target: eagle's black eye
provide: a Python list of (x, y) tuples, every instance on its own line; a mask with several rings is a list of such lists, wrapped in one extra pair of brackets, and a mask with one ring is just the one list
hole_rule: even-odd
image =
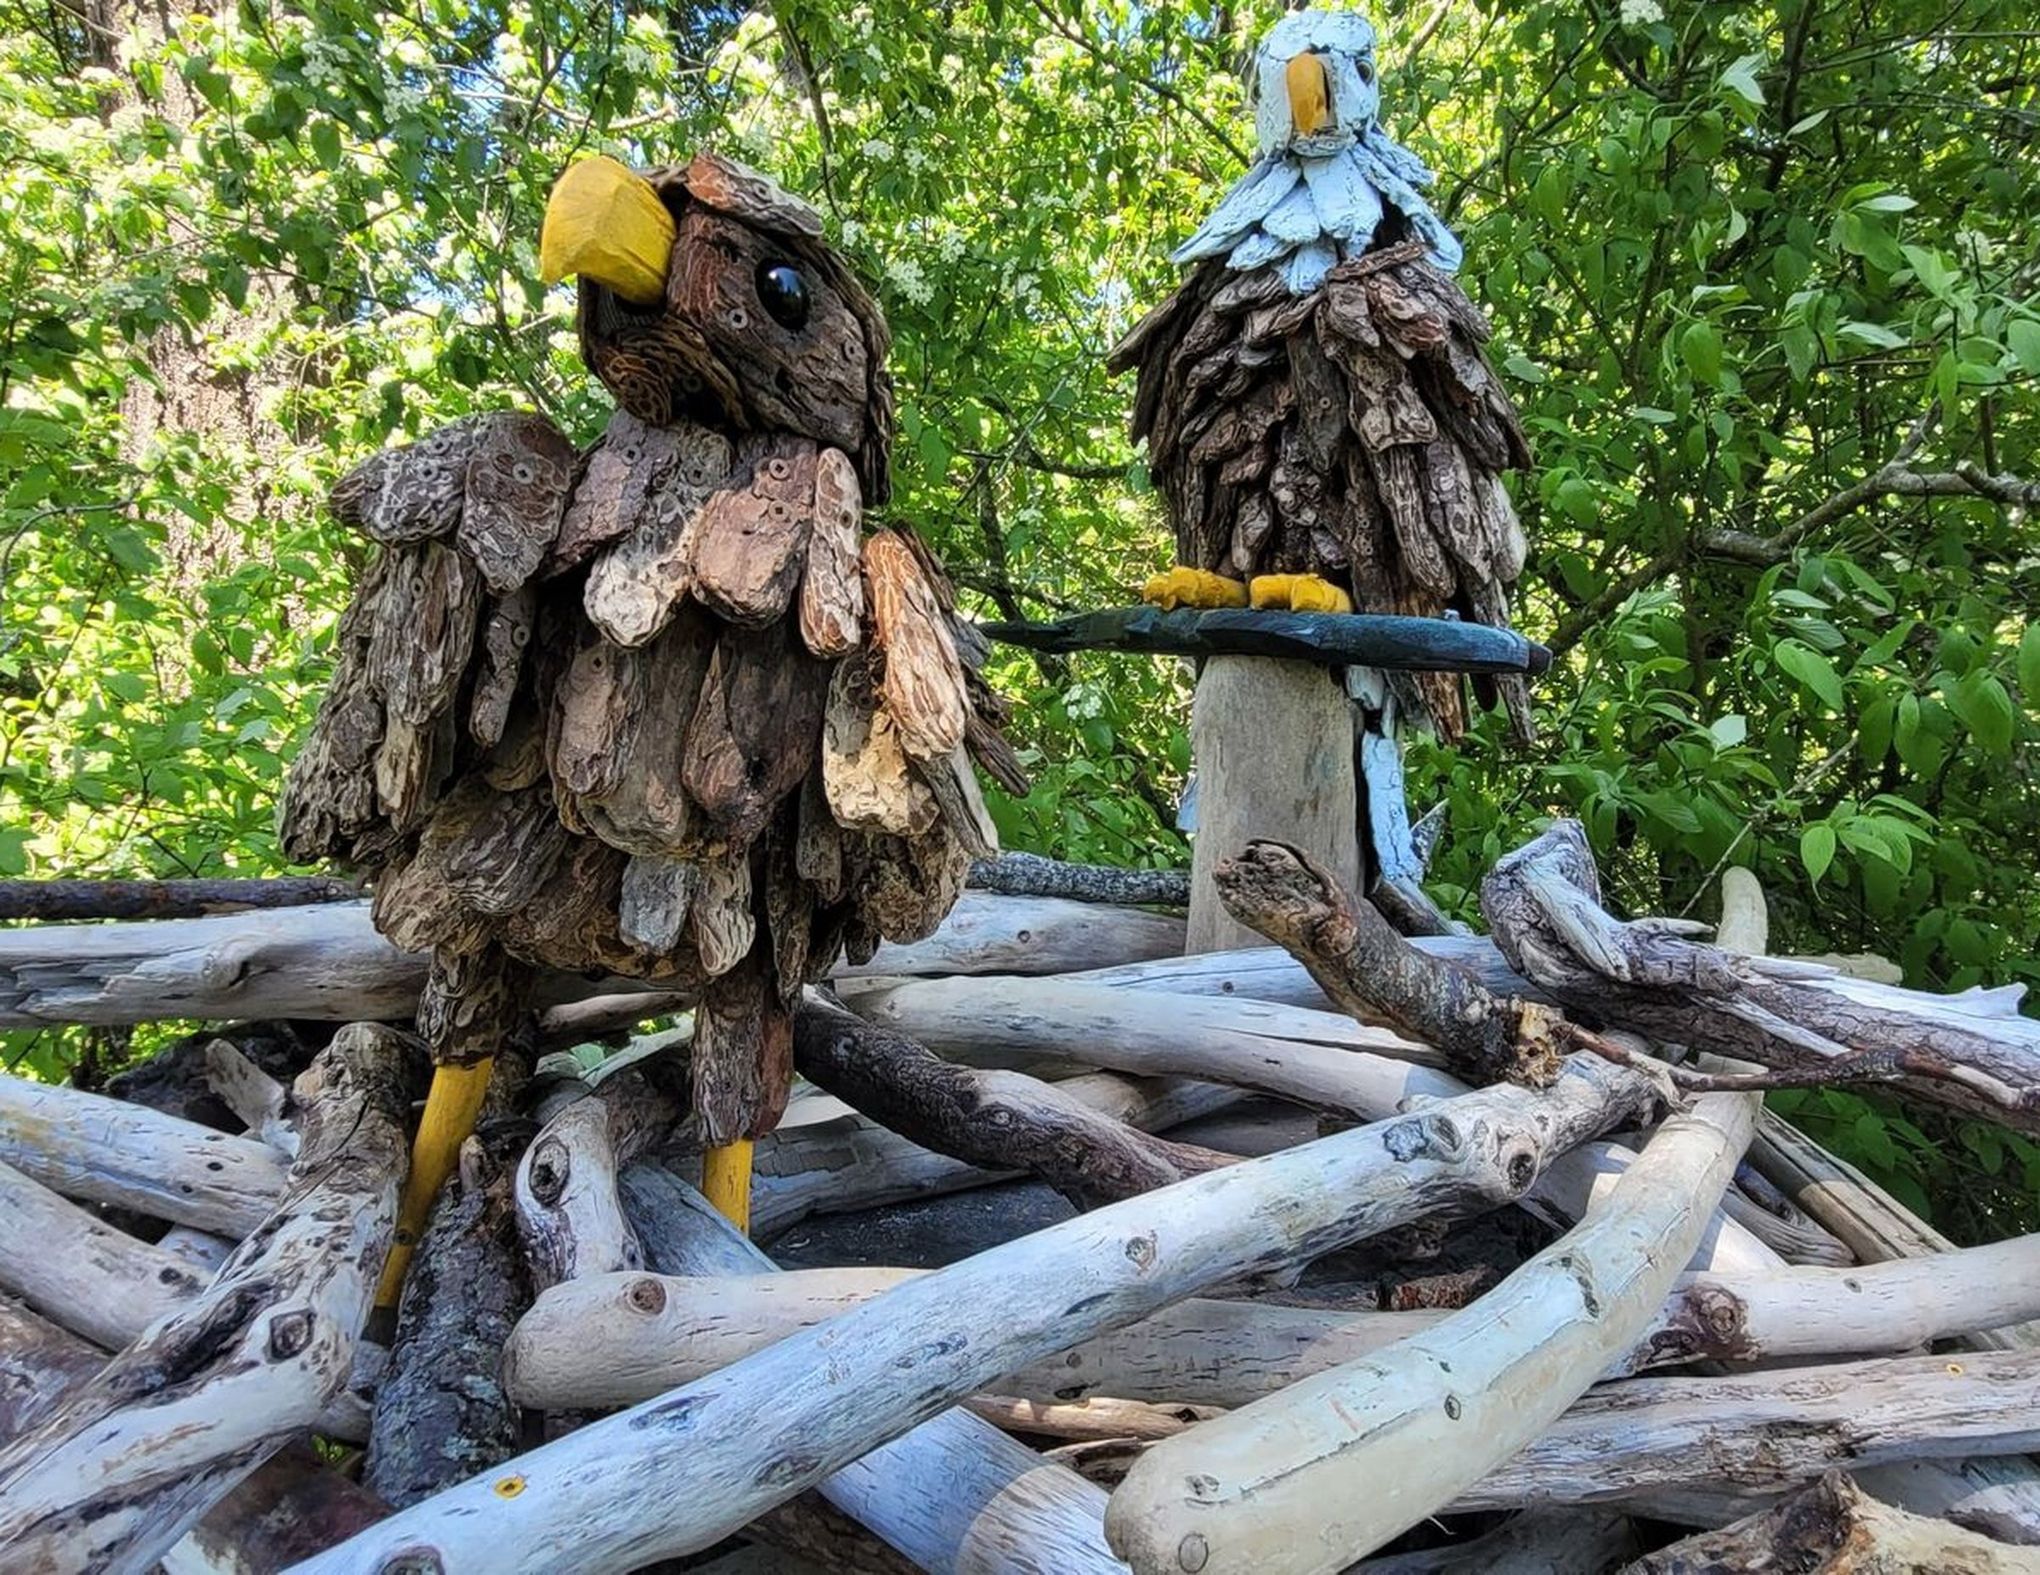
[(768, 262), (760, 265), (755, 276), (755, 289), (762, 306), (777, 323), (790, 330), (798, 330), (807, 323), (811, 308), (809, 288), (804, 276), (791, 265)]
[(1356, 68), (1358, 77), (1363, 86), (1371, 84), (1375, 76), (1375, 69), (1372, 62), (1366, 59), (1362, 59), (1356, 62)]

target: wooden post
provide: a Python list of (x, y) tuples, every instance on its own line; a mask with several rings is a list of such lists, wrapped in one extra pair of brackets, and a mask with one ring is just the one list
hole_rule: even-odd
[(1353, 891), (1363, 891), (1352, 705), (1329, 668), (1301, 662), (1228, 655), (1207, 658), (1196, 687), (1191, 728), (1198, 795), (1193, 854), (1187, 951), (1194, 953), (1257, 946), (1262, 939), (1228, 914), (1217, 894), (1213, 875), (1218, 861), (1238, 854), (1252, 838), (1271, 838), (1301, 849)]

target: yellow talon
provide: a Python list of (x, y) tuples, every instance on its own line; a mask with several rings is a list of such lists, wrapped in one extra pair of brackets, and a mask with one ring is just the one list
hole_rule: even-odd
[(1248, 604), (1247, 587), (1241, 582), (1207, 571), (1180, 566), (1149, 578), (1143, 588), (1143, 599), (1170, 611), (1179, 607), (1206, 608), (1244, 607)]
[(753, 1144), (750, 1139), (737, 1139), (730, 1144), (708, 1147), (703, 1156), (703, 1192), (709, 1203), (747, 1235), (750, 1227), (751, 1183)]
[(437, 1065), (413, 1148), (411, 1163), (399, 1201), (396, 1231), (377, 1292), (376, 1308), (392, 1310), (397, 1306), (407, 1269), (440, 1189), (455, 1167), (461, 1146), (476, 1124), (491, 1074), (493, 1058), (485, 1058), (468, 1065)]
[(1251, 605), (1256, 608), (1288, 609), (1300, 612), (1348, 613), (1354, 610), (1349, 594), (1319, 576), (1310, 574), (1272, 574), (1254, 577), (1249, 586)]

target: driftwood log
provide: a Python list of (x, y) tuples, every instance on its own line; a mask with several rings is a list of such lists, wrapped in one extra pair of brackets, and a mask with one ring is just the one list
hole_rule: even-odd
[(405, 1158), (403, 1123), (411, 1092), (414, 1047), (401, 1035), (367, 1025), (346, 1029), (296, 1085), (303, 1122), (302, 1149), (278, 1207), (186, 1309), (160, 1322), (0, 1455), (0, 1549), (15, 1568), (146, 1570), (221, 1498), (318, 1414), (347, 1384), (356, 1341), (390, 1237)]
[[(1640, 1334), (1607, 1365), (1608, 1377), (1700, 1361), (1770, 1364), (1911, 1351), (1931, 1342), (2040, 1314), (2040, 1235), (1919, 1260), (1848, 1269), (1794, 1268), (1747, 1275), (1683, 1275)], [(517, 1398), (527, 1406), (628, 1405), (705, 1376), (801, 1329), (816, 1325), (927, 1271), (861, 1266), (672, 1282), (638, 1270), (597, 1276), (545, 1292), (520, 1325), (509, 1366)], [(1072, 1402), (1098, 1396), (1236, 1407), (1431, 1330), (1449, 1315), (1435, 1311), (1346, 1311), (1248, 1301), (1191, 1298), (996, 1381), (1000, 1390), (1029, 1400)]]
[(0, 921), (149, 920), (287, 907), (359, 899), (363, 893), (355, 883), (332, 877), (315, 876), (254, 879), (173, 879), (169, 880), (51, 879), (0, 881)]
[[(701, 1548), (1006, 1373), (1219, 1281), (1280, 1266), (1475, 1199), (1499, 1203), (1522, 1192), (1550, 1156), (1642, 1112), (1636, 1081), (1599, 1062), (1571, 1058), (1545, 1090), (1478, 1091), (1405, 1116), (1207, 1174), (1093, 1212), (904, 1285), (699, 1382), (592, 1425), (515, 1463), (524, 1489), (506, 1502), (488, 1480), (474, 1480), (404, 1511), (304, 1568), (309, 1572), (372, 1567), (404, 1550), (431, 1554), (445, 1571), (545, 1569), (569, 1550), (575, 1559), (654, 1558)], [(643, 1484), (659, 1483), (658, 1504), (646, 1505)]]
[(284, 1184), (285, 1158), (267, 1143), (231, 1136), (136, 1105), (69, 1087), (0, 1076), (0, 1159), (69, 1197), (128, 1208), (142, 1214), (240, 1238), (254, 1229), (268, 1213)]
[(1046, 1181), (1080, 1208), (1123, 1199), (1226, 1164), (1231, 1157), (1158, 1138), (1101, 1113), (1055, 1086), (1014, 1072), (977, 1070), (949, 1064), (913, 1041), (825, 1003), (809, 1002), (795, 1015), (794, 1062), (803, 1075), (881, 1125), (941, 1153), (996, 1171), (1027, 1171)]
[[(1435, 1327), (1347, 1365), (1330, 1369), (1150, 1451), (1115, 1491), (1106, 1523), (1113, 1545), (1140, 1575), (1178, 1570), (1336, 1572), (1432, 1514), (1539, 1434), (1648, 1330), (1748, 1144), (1757, 1112), (1751, 1095), (1714, 1095), (1664, 1123), (1587, 1220), (1511, 1274), (1503, 1284)], [(1234, 912), (1291, 949), (1335, 999), (1359, 994), (1450, 1048), (1468, 1072), (1516, 1070), (1526, 1034), (1523, 1019), (1465, 976), (1418, 953), (1294, 851), (1257, 842), (1218, 871), (1219, 890)], [(1729, 943), (1748, 934), (1762, 944), (1762, 898)]]
[(1908, 1513), (1873, 1499), (1847, 1477), (1832, 1472), (1769, 1509), (1717, 1530), (1703, 1532), (1639, 1558), (1625, 1567), (1622, 1575), (1735, 1575), (1758, 1569), (1789, 1569), (1811, 1575), (2027, 1575), (2037, 1567), (2034, 1555), (1942, 1521)]
[[(820, 1496), (871, 1529), (924, 1570), (1012, 1570), (1018, 1575), (1098, 1575), (1121, 1569), (1104, 1543), (1104, 1495), (1072, 1472), (1050, 1465), (985, 1422), (960, 1410), (936, 1416), (851, 1463), (820, 1484)], [(667, 1272), (724, 1275), (771, 1271), (771, 1260), (709, 1208), (698, 1193), (663, 1168), (640, 1164), (624, 1173), (623, 1194), (652, 1265)]]
[(1643, 1541), (1629, 1515), (1589, 1506), (1527, 1509), (1481, 1537), (1447, 1546), (1370, 1559), (1355, 1567), (1355, 1575), (1614, 1575), (1642, 1551)]
[[(261, 914), (84, 926), (47, 925), (0, 931), (0, 1029), (65, 1024), (119, 1026), (177, 1018), (209, 1019), (402, 1020), (414, 1014), (427, 966), (424, 954), (404, 951), (376, 933), (366, 902), (322, 904)], [(883, 945), (863, 968), (844, 968), (843, 974), (1046, 973), (1180, 955), (1185, 927), (1182, 918), (1093, 903), (965, 892), (936, 933), (912, 945)], [(542, 979), (537, 994), (541, 1004), (642, 989), (635, 981), (560, 975)]]
[(8, 1297), (0, 1296), (0, 1444), (17, 1437), (67, 1392), (102, 1369), (106, 1353)]
[(512, 1196), (513, 1168), (533, 1134), (528, 1122), (513, 1120), (483, 1124), (462, 1148), (459, 1169), (442, 1194), (420, 1241), (400, 1302), (391, 1357), (377, 1387), (362, 1481), (392, 1506), (412, 1503), (515, 1454), (521, 1438), (521, 1417), (502, 1387), (502, 1348), (531, 1297)]
[[(814, 1215), (841, 1213), (934, 1196), (1009, 1179), (1013, 1172), (989, 1170), (929, 1149), (847, 1109), (822, 1121), (787, 1120), (754, 1150), (752, 1230), (764, 1238)], [(1091, 1072), (1055, 1083), (1057, 1094), (1076, 1100), (1105, 1119), (1145, 1131), (1161, 1131), (1225, 1108), (1244, 1097), (1235, 1089), (1188, 1079), (1132, 1078)], [(788, 1115), (797, 1118), (802, 1102), (797, 1098)]]

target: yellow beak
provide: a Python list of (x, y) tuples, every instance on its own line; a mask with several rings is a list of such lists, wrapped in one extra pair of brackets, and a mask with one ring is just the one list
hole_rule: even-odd
[(1331, 123), (1330, 84), (1324, 64), (1316, 54), (1304, 53), (1291, 58), (1286, 68), (1286, 85), (1295, 133), (1300, 136), (1312, 135)]
[(595, 281), (631, 303), (647, 307), (663, 301), (676, 224), (650, 182), (610, 158), (598, 156), (576, 162), (561, 176), (550, 194), (541, 232), (541, 273), (547, 285), (574, 274)]

